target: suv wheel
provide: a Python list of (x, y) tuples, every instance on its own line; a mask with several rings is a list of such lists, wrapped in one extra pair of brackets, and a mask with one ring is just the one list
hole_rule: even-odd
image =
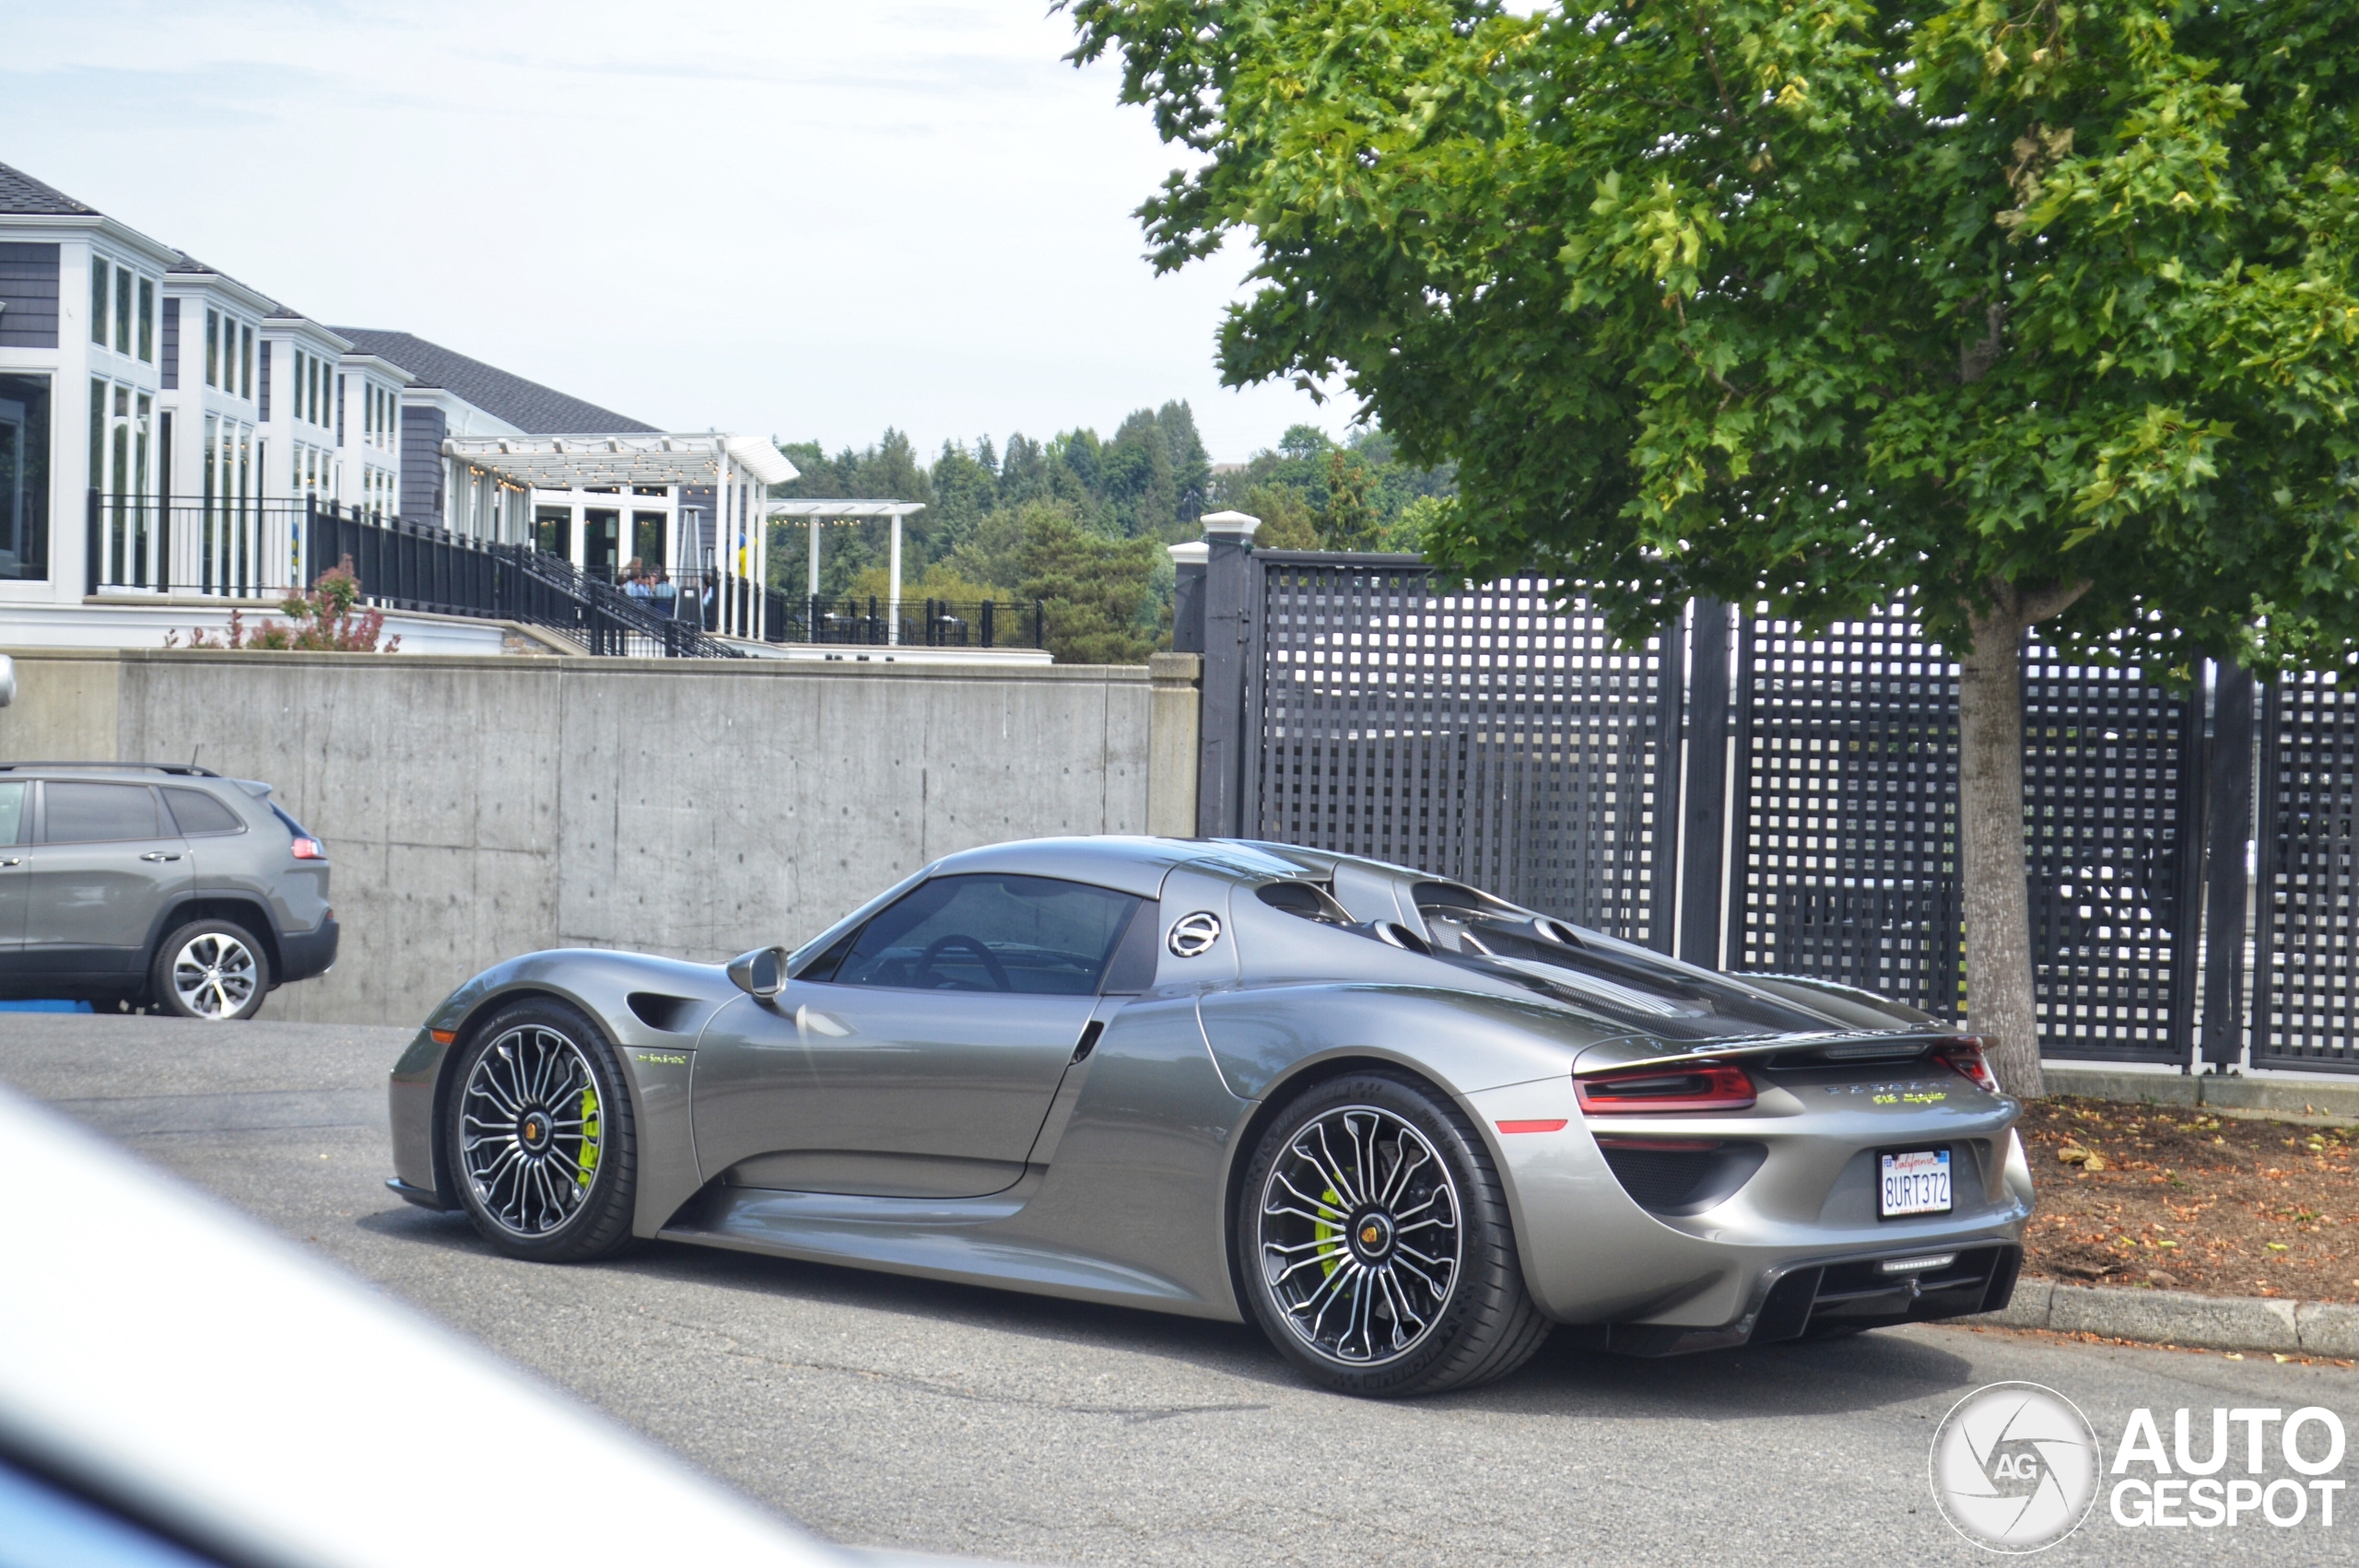
[(205, 919), (188, 923), (171, 932), (158, 949), (150, 977), (151, 993), (166, 1012), (183, 1017), (217, 1021), (251, 1019), (259, 1012), (271, 987), (268, 957), (261, 943), (247, 929), (230, 920)]

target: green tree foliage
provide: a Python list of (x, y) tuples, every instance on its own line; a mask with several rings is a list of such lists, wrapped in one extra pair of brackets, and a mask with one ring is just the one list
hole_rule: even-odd
[(1301, 490), (1285, 484), (1267, 483), (1243, 492), (1237, 504), (1238, 509), (1260, 520), (1261, 525), (1254, 537), (1256, 548), (1288, 550), (1315, 550), (1320, 547), (1317, 518)]
[[(1378, 544), (1335, 544), (1338, 536), (1367, 541), (1395, 541), (1406, 554), (1418, 550), (1413, 531), (1399, 526), (1404, 512), (1415, 502), (1454, 494), (1450, 466), (1422, 470), (1398, 461), (1393, 441), (1379, 430), (1359, 430), (1339, 448), (1319, 427), (1300, 423), (1287, 428), (1275, 448), (1257, 453), (1249, 462), (1215, 478), (1215, 502), (1262, 518), (1264, 526), (1255, 536), (1260, 546), (1292, 548), (1376, 548)], [(1312, 532), (1306, 544), (1279, 545), (1271, 529), (1273, 519), (1262, 510), (1277, 492), (1290, 493), (1310, 515)], [(1331, 486), (1339, 472), (1344, 475), (1346, 517), (1341, 535), (1327, 521), (1332, 509)]]
[[(1054, 597), (1077, 619), (1068, 634), (1050, 614), (1050, 639), (1063, 659), (1147, 651), (1168, 621), (1173, 573), (1160, 545), (1190, 537), (1215, 488), (1210, 462), (1188, 404), (1176, 401), (1129, 415), (1109, 440), (1085, 427), (1039, 441), (1015, 432), (999, 448), (986, 436), (968, 446), (947, 440), (930, 467), (920, 462), (907, 436), (890, 428), (874, 447), (828, 455), (817, 443), (781, 444), (801, 476), (772, 492), (777, 498), (887, 498), (924, 502), (926, 509), (904, 521), (904, 598), (1026, 600)], [(861, 522), (823, 528), (820, 591), (825, 598), (882, 598), (888, 583), (889, 524)], [(769, 557), (771, 584), (799, 596), (806, 588), (807, 523), (773, 524)], [(1050, 571), (1029, 529), (1073, 540), (1103, 579), (1086, 593), (1068, 574)], [(1118, 604), (1108, 594), (1135, 597)]]
[(1141, 664), (1162, 639), (1163, 628), (1151, 586), (1158, 560), (1168, 561), (1155, 538), (1110, 539), (1082, 525), (1056, 502), (1035, 503), (1021, 509), (1015, 521), (1021, 541), (1017, 550), (1019, 598), (1042, 602), (1048, 644), (1059, 663)]
[(1357, 456), (1336, 448), (1327, 457), (1326, 500), (1318, 519), (1321, 541), (1329, 550), (1350, 552), (1366, 550), (1375, 543), (1378, 522), (1368, 498), (1368, 468)]
[(1689, 596), (1712, 593), (1822, 624), (1908, 594), (1931, 630), (1962, 652), (1962, 829), (1971, 1016), (2012, 1085), (2036, 1093), (2013, 651), (2025, 628), (2096, 656), (2134, 632), (2149, 659), (2185, 672), (2201, 649), (2267, 667), (2337, 658), (2359, 638), (2359, 513), (2353, 505), (2359, 380), (2359, 0), (1837, 1), (1663, 0), (1520, 14), (1481, 0), (1074, 0), (1081, 60), (1117, 55), (1124, 95), (1191, 157), (1141, 211), (1162, 268), (1209, 254), (1239, 230), (1258, 243), (1260, 290), (1224, 324), (1219, 360), (1229, 381), (1342, 377), (1413, 462), (1455, 462), (1465, 504), (1444, 509), (1430, 545), (1470, 577), (1537, 568), (1585, 584), (1628, 638), (1664, 623)]

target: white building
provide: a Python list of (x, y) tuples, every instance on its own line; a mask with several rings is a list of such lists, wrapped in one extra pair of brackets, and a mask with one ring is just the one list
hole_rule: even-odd
[[(154, 647), (165, 631), (222, 625), (228, 599), (278, 600), (336, 563), (306, 553), (373, 539), (386, 586), (372, 591), (413, 615), (491, 616), (485, 604), (456, 604), (426, 579), (403, 586), (410, 547), (354, 523), (401, 524), (398, 535), (535, 547), (569, 562), (577, 577), (531, 556), (520, 562), (587, 606), (638, 568), (630, 593), (755, 652), (786, 636), (819, 635), (806, 599), (768, 593), (767, 526), (774, 516), (809, 521), (814, 558), (823, 521), (890, 516), (897, 539), (885, 647), (904, 643), (898, 585), (899, 502), (771, 502), (769, 488), (796, 475), (769, 440), (710, 431), (673, 434), (403, 332), (326, 324), (8, 166), (0, 163), (0, 644)], [(405, 646), (464, 643), (461, 631), (405, 634)], [(340, 520), (315, 523), (314, 509), (333, 506)]]
[(0, 605), (78, 603), (99, 591), (275, 593), (304, 578), (297, 519), (307, 496), (390, 516), (397, 504), (399, 397), (414, 377), (253, 288), (0, 164)]

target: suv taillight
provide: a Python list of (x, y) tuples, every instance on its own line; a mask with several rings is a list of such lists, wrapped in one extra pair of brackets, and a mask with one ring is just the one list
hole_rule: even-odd
[(1587, 1115), (1670, 1114), (1749, 1109), (1758, 1099), (1752, 1081), (1740, 1066), (1727, 1062), (1685, 1064), (1675, 1068), (1642, 1067), (1575, 1080), (1577, 1098)]
[(318, 839), (308, 837), (296, 837), (292, 844), (292, 854), (295, 859), (306, 860), (326, 860), (327, 855), (324, 847)]
[(1983, 1041), (1977, 1037), (1961, 1036), (1944, 1043), (1934, 1050), (1933, 1057), (1987, 1093), (2001, 1096), (2004, 1092), (1987, 1061)]

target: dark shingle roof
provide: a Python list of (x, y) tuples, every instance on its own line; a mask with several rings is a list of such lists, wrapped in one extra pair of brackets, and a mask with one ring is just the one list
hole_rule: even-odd
[(94, 209), (10, 166), (0, 164), (0, 213), (59, 216), (99, 216)]
[(406, 333), (334, 325), (331, 330), (352, 342), (358, 352), (375, 355), (412, 373), (419, 385), (441, 388), (523, 431), (534, 435), (653, 433), (660, 427), (638, 421), (456, 353)]

